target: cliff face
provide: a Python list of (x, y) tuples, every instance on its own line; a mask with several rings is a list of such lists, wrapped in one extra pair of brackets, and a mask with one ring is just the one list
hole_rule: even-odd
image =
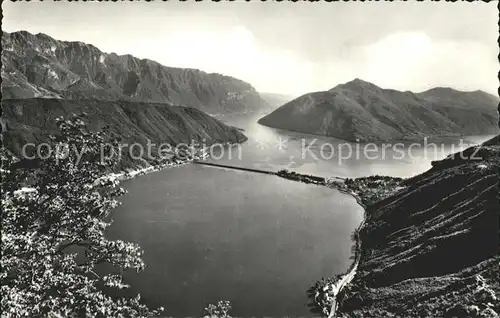
[(498, 116), (497, 112), (498, 98), (480, 91), (472, 92), (461, 92), (451, 89), (434, 89), (418, 94), (381, 88), (370, 83), (358, 79), (338, 86), (328, 91), (306, 94), (286, 104), (259, 120), (261, 124), (273, 127), (335, 137), (347, 140), (378, 141), (421, 138), (425, 136), (440, 136), (486, 134), (498, 134)]
[(25, 31), (10, 33), (2, 32), (2, 94), (4, 99), (47, 97), (69, 99), (85, 99), (122, 100), (165, 103), (173, 105), (187, 105), (211, 113), (242, 112), (270, 106), (259, 95), (251, 85), (235, 78), (218, 74), (209, 74), (198, 70), (167, 67), (151, 60), (136, 58), (130, 55), (121, 55), (104, 53), (94, 46), (80, 42), (72, 42), (58, 41), (44, 34), (33, 35)]
[[(391, 194), (367, 206), (365, 227), (360, 231), (361, 247), (360, 262), (353, 282), (347, 290), (340, 310), (347, 317), (497, 317), (500, 312), (499, 229), (500, 204), (499, 199), (500, 155), (500, 137), (496, 137), (480, 146), (468, 148), (461, 153), (433, 163), (433, 168), (423, 174), (402, 181), (391, 191), (384, 191)], [(358, 185), (351, 188), (362, 196), (368, 189), (372, 192), (380, 183), (362, 187)]]
[[(229, 142), (233, 143), (246, 141), (246, 137), (237, 129), (226, 125), (201, 111), (193, 108), (177, 106), (170, 106), (166, 104), (143, 103), (123, 101), (75, 100), (41, 99), (2, 100), (3, 112), (2, 118), (3, 138), (5, 147), (17, 155), (21, 153), (22, 147), (27, 143), (33, 143), (37, 144), (48, 140), (48, 135), (57, 133), (55, 118), (62, 116), (67, 117), (73, 113), (87, 113), (89, 128), (93, 130), (102, 129), (105, 125), (109, 126), (110, 131), (121, 138), (121, 143), (131, 145), (138, 142), (146, 149), (148, 142), (157, 145), (151, 147), (153, 156), (157, 156), (159, 144), (167, 144), (173, 147), (181, 143), (204, 142), (208, 145), (218, 142), (223, 143)], [(122, 168), (134, 168), (138, 165), (144, 166), (145, 162), (132, 162), (129, 157), (124, 159)]]

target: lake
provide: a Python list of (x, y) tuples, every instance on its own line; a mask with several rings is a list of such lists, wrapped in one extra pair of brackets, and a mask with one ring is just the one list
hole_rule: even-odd
[[(122, 198), (123, 205), (114, 213), (114, 223), (107, 236), (139, 243), (143, 249), (146, 268), (143, 272), (126, 274), (126, 282), (132, 285), (132, 292), (139, 293), (151, 306), (164, 306), (166, 315), (179, 317), (200, 316), (205, 306), (218, 300), (230, 300), (233, 306), (232, 316), (247, 317), (313, 316), (307, 308), (307, 289), (322, 277), (344, 272), (351, 265), (352, 247), (351, 233), (362, 221), (363, 211), (352, 197), (325, 187), (300, 183), (268, 175), (190, 164), (145, 175), (122, 183), (129, 193)], [(226, 164), (276, 171), (283, 168), (326, 177), (332, 176), (353, 177), (376, 174), (406, 177), (428, 170), (432, 157), (420, 150), (418, 158), (395, 159), (390, 156), (395, 150), (388, 150), (388, 158), (376, 160), (353, 156), (339, 161), (339, 157), (347, 157), (340, 152), (331, 156), (322, 149), (334, 150), (345, 142), (331, 138), (281, 131), (257, 124), (258, 115), (228, 116), (219, 119), (243, 129), (249, 140), (242, 146), (240, 156), (236, 145), (215, 151), (211, 160)], [(450, 151), (455, 139), (445, 144), (443, 157)], [(484, 141), (488, 136), (469, 137), (472, 142)], [(304, 144), (309, 146), (306, 156), (302, 156)]]
[[(431, 161), (442, 159), (451, 153), (457, 152), (465, 148), (469, 145), (473, 145), (486, 141), (495, 135), (487, 135), (443, 138), (439, 141), (428, 140), (427, 143), (423, 140), (413, 143), (408, 142), (387, 144), (385, 148), (381, 146), (351, 143), (335, 138), (282, 130), (267, 127), (257, 123), (258, 119), (266, 114), (252, 114), (247, 117), (226, 115), (217, 118), (226, 123), (243, 129), (243, 133), (247, 135), (248, 141), (242, 145), (234, 145), (232, 151), (228, 150), (220, 153), (218, 148), (214, 148), (214, 153), (220, 163), (257, 168), (274, 171), (281, 169), (289, 169), (300, 173), (311, 174), (326, 177), (338, 176), (343, 177), (359, 177), (379, 174), (384, 175), (403, 177), (409, 177), (423, 172), (431, 168)], [(239, 156), (238, 147), (241, 147), (241, 156)]]

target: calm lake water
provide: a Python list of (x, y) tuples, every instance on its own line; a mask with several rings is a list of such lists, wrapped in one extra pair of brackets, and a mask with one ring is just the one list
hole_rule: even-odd
[(487, 135), (445, 138), (439, 141), (421, 141), (413, 143), (405, 142), (405, 146), (396, 142), (385, 145), (385, 149), (380, 146), (351, 143), (334, 138), (275, 129), (258, 124), (257, 120), (265, 114), (255, 114), (248, 117), (238, 116), (224, 116), (218, 118), (226, 123), (243, 129), (249, 139), (244, 145), (235, 145), (221, 153), (217, 147), (212, 149), (219, 162), (238, 166), (251, 167), (274, 171), (281, 169), (289, 169), (300, 173), (304, 173), (327, 177), (337, 176), (344, 177), (359, 177), (379, 174), (384, 175), (403, 177), (409, 177), (423, 172), (431, 168), (431, 161), (442, 159), (451, 153), (457, 152), (469, 146), (484, 142), (495, 135)]
[[(132, 292), (139, 293), (152, 306), (164, 306), (166, 315), (181, 317), (201, 315), (205, 306), (218, 300), (230, 300), (233, 305), (232, 315), (241, 317), (284, 316), (314, 316), (308, 311), (306, 290), (320, 278), (343, 272), (349, 267), (352, 247), (351, 232), (361, 223), (363, 211), (353, 198), (332, 189), (290, 181), (273, 176), (190, 164), (146, 175), (123, 182), (128, 194), (122, 198), (123, 204), (114, 215), (115, 222), (107, 234), (111, 237), (139, 243), (144, 251), (145, 271), (126, 275), (126, 281), (132, 285)], [(234, 145), (232, 151), (214, 152), (221, 163), (276, 171), (282, 168), (323, 176), (336, 176), (353, 177), (376, 174), (399, 176), (410, 176), (426, 170), (430, 167), (430, 157), (393, 159), (389, 156), (384, 160), (370, 160), (354, 156), (339, 162), (339, 153), (327, 159), (321, 157), (322, 144), (340, 145), (344, 141), (276, 130), (255, 123), (261, 115), (222, 117), (225, 122), (244, 129), (249, 141), (242, 146), (240, 157)], [(307, 145), (313, 144), (305, 157), (301, 155), (304, 141)], [(471, 137), (476, 142), (486, 140), (487, 136)], [(451, 151), (451, 144), (447, 144), (445, 151)]]

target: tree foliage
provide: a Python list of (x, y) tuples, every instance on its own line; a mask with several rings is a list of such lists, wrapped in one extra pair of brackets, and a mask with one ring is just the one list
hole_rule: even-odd
[(232, 308), (231, 303), (228, 301), (220, 300), (222, 301), (219, 301), (215, 304), (210, 304), (204, 309), (205, 317), (212, 318), (232, 318), (229, 314), (229, 312)]
[[(142, 252), (138, 245), (120, 240), (110, 240), (105, 237), (105, 229), (110, 226), (109, 215), (118, 204), (117, 198), (124, 193), (116, 179), (108, 176), (111, 168), (115, 163), (109, 156), (101, 158), (101, 145), (106, 142), (116, 144), (118, 140), (109, 140), (105, 131), (89, 132), (83, 120), (85, 115), (77, 115), (68, 120), (58, 119), (59, 135), (51, 138), (50, 147), (42, 154), (47, 159), (39, 160), (36, 167), (23, 167), (6, 150), (2, 148), (2, 189), (1, 268), (0, 272), (2, 317), (144, 317), (157, 315), (160, 311), (152, 311), (140, 302), (140, 296), (133, 298), (112, 297), (104, 292), (104, 288), (119, 289), (128, 287), (122, 281), (122, 276), (117, 274), (98, 275), (96, 268), (99, 264), (107, 264), (119, 271), (130, 269), (139, 271), (143, 269)], [(83, 156), (78, 160), (78, 151), (83, 151)]]
[(336, 290), (335, 285), (342, 277), (341, 273), (334, 276), (326, 278), (324, 277), (317, 281), (314, 285), (309, 288), (307, 292), (309, 300), (308, 306), (310, 311), (315, 314), (318, 314), (323, 317), (327, 317), (329, 316), (336, 296), (335, 291)]

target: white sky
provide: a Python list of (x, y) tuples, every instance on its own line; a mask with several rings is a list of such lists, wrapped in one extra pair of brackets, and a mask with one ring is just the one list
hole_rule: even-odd
[(446, 86), (464, 90), (480, 89), (495, 94), (498, 87), (498, 11), (495, 3), (469, 2), (446, 3), (442, 2), (373, 3), (349, 2), (291, 3), (251, 2), (216, 3), (148, 2), (97, 3), (81, 2), (3, 2), (3, 29), (8, 32), (24, 30), (34, 33), (43, 32), (57, 39), (79, 41), (92, 44), (104, 51), (152, 59), (168, 66), (187, 67), (234, 76), (250, 83), (259, 91), (298, 95), (312, 91), (325, 90), (356, 78), (361, 78), (385, 88), (420, 91), (437, 86)]

